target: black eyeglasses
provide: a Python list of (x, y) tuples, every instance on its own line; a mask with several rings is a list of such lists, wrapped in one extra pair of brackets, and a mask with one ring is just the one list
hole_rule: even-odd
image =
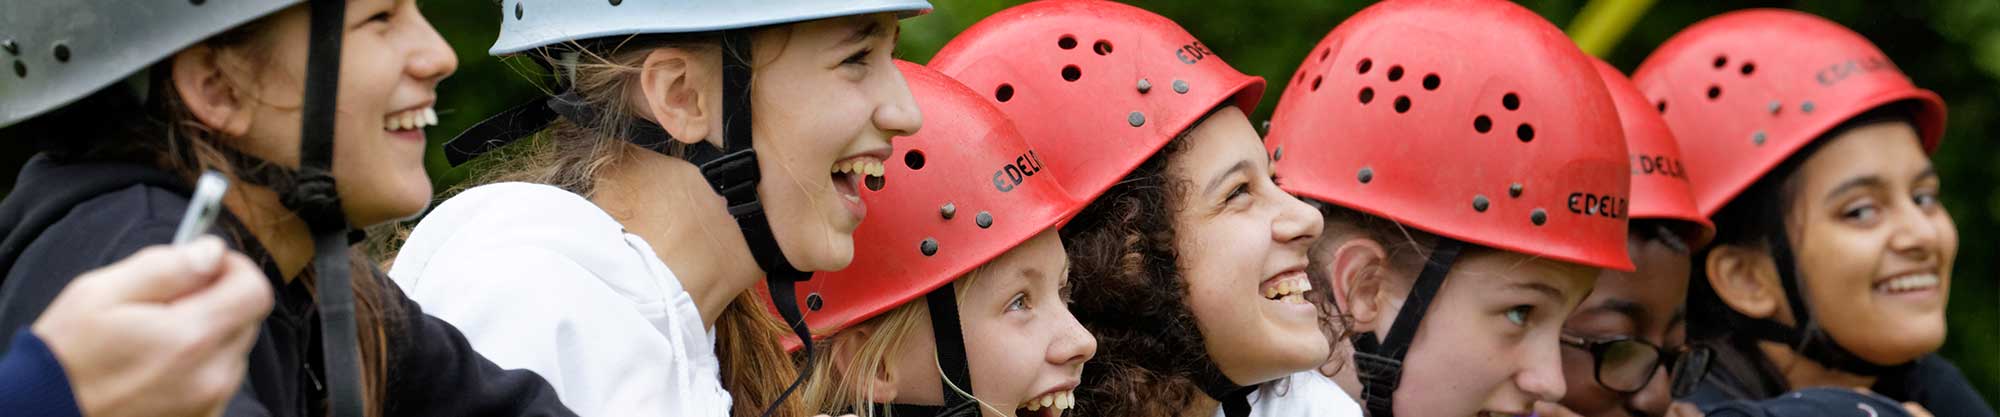
[(1566, 346), (1577, 348), (1591, 354), (1596, 380), (1601, 386), (1622, 394), (1633, 394), (1645, 388), (1659, 369), (1664, 366), (1668, 369), (1672, 396), (1678, 398), (1687, 396), (1705, 375), (1711, 351), (1705, 348), (1683, 346), (1670, 350), (1632, 337), (1618, 337), (1602, 339), (1593, 339), (1563, 334), (1560, 341)]

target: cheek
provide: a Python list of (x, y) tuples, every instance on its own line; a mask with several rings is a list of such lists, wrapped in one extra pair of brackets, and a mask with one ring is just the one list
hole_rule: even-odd
[(983, 398), (992, 397), (997, 400), (1005, 400), (990, 394), (1002, 394), (1013, 395), (1016, 389), (1026, 389), (1032, 381), (1032, 370), (1038, 369), (1039, 353), (1045, 351), (1047, 330), (1023, 328), (1009, 323), (1005, 318), (987, 316), (979, 319), (965, 320), (966, 353), (970, 357), (974, 383), (975, 394)]

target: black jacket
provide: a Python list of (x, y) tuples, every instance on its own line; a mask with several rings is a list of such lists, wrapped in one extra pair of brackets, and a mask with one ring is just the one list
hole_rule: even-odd
[[(1937, 417), (1995, 417), (1994, 411), (1971, 386), (1961, 372), (1945, 358), (1932, 354), (1920, 358), (1908, 366), (1898, 368), (1878, 379), (1871, 389), (1881, 399), (1897, 402), (1915, 402)], [(1779, 416), (1805, 416), (1822, 415), (1810, 410), (1829, 409), (1855, 410), (1855, 402), (1862, 400), (1858, 394), (1848, 394), (1846, 390), (1805, 395), (1798, 395), (1812, 390), (1799, 390), (1768, 399), (1750, 398), (1750, 390), (1744, 388), (1744, 383), (1720, 369), (1711, 370), (1693, 393), (1683, 400), (1694, 403), (1711, 416), (1725, 406), (1733, 410), (1732, 415)]]
[[(56, 296), (75, 276), (123, 258), (146, 246), (169, 243), (188, 201), (188, 186), (159, 169), (138, 165), (110, 163), (60, 163), (38, 155), (22, 169), (15, 189), (0, 201), (0, 269), (6, 272), (0, 284), (0, 329), (10, 333), (31, 324)], [(454, 327), (423, 312), (378, 271), (373, 271), (387, 293), (385, 299), (401, 305), (398, 316), (386, 318), (388, 353), (384, 416), (573, 416), (543, 379), (527, 370), (503, 370), (477, 353)], [(275, 304), (251, 350), (246, 380), (224, 414), (228, 416), (315, 416), (325, 414), (316, 308), (304, 280), (285, 281), (254, 241), (238, 227), (232, 245), (262, 263), (274, 289)], [(236, 227), (226, 213), (217, 225)]]

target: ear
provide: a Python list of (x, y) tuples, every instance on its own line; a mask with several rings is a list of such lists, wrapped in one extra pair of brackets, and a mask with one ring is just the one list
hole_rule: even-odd
[(1323, 266), (1331, 279), (1334, 289), (1335, 302), (1354, 319), (1354, 333), (1385, 331), (1382, 314), (1388, 307), (1389, 300), (1393, 298), (1386, 283), (1387, 252), (1381, 244), (1366, 238), (1350, 238), (1333, 246), (1328, 265)]
[(1705, 267), (1710, 285), (1725, 304), (1740, 313), (1753, 318), (1769, 319), (1775, 316), (1783, 307), (1783, 288), (1778, 282), (1775, 264), (1765, 249), (1743, 245), (1719, 245), (1711, 249)]
[(712, 126), (719, 126), (718, 112), (708, 110), (709, 103), (719, 103), (719, 90), (713, 94), (705, 87), (712, 82), (718, 82), (703, 51), (687, 48), (655, 48), (643, 62), (639, 81), (645, 102), (638, 106), (677, 141), (690, 144), (703, 142), (712, 134)]
[(252, 120), (251, 114), (241, 93), (225, 72), (220, 61), (225, 58), (217, 49), (204, 45), (194, 45), (174, 55), (171, 64), (171, 81), (182, 102), (197, 121), (209, 129), (225, 136), (241, 136), (247, 134)]
[[(855, 366), (862, 347), (871, 337), (875, 329), (872, 324), (863, 324), (851, 327), (838, 333), (833, 339), (832, 347), (835, 372), (843, 379), (854, 375), (850, 370)], [(896, 381), (891, 362), (886, 356), (878, 363), (880, 367), (859, 380), (849, 381), (846, 385), (871, 402), (884, 404), (893, 402), (897, 394)]]

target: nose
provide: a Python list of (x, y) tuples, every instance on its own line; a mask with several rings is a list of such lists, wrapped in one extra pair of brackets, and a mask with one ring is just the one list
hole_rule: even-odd
[(1059, 327), (1047, 350), (1046, 359), (1051, 364), (1067, 366), (1080, 366), (1093, 357), (1097, 348), (1097, 342), (1093, 335), (1078, 322), (1065, 308), (1059, 319), (1065, 324)]
[(1277, 196), (1279, 208), (1277, 217), (1273, 219), (1272, 232), (1274, 241), (1287, 244), (1310, 245), (1322, 231), (1324, 220), (1320, 212), (1302, 200), (1278, 189), (1275, 184), (1265, 180), (1273, 194)]
[(1625, 405), (1627, 409), (1633, 411), (1632, 415), (1649, 416), (1663, 416), (1671, 404), (1671, 382), (1668, 370), (1663, 365), (1654, 372), (1651, 378), (1641, 390), (1625, 398)]
[(883, 71), (887, 79), (877, 84), (876, 92), (880, 101), (872, 116), (874, 125), (893, 136), (906, 136), (914, 134), (919, 131), (923, 123), (922, 113), (915, 101), (902, 74), (891, 66), (891, 70)]
[(1560, 355), (1561, 346), (1556, 334), (1552, 333), (1540, 339), (1524, 358), (1524, 365), (1516, 376), (1516, 383), (1519, 388), (1540, 401), (1557, 402), (1566, 394), (1566, 383)]
[(408, 75), (414, 78), (435, 84), (454, 72), (458, 66), (458, 61), (455, 53), (450, 46), (420, 12), (412, 2), (402, 7), (410, 7), (408, 14), (415, 17), (416, 37), (412, 43), (413, 49), (406, 68)]
[(1940, 213), (1935, 215), (1911, 204), (1899, 205), (1895, 216), (1896, 228), (1889, 241), (1890, 249), (1898, 253), (1906, 254), (1922, 260), (1929, 260), (1929, 257), (1939, 254), (1939, 249), (1945, 229), (1953, 227), (1948, 215)]

